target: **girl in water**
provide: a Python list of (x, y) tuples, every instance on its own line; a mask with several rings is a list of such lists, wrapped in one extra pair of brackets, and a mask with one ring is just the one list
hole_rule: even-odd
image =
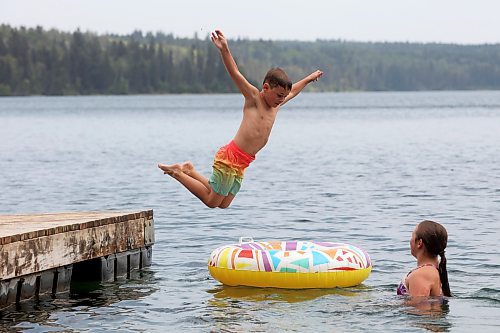
[(417, 267), (410, 271), (402, 280), (397, 289), (398, 295), (421, 296), (451, 296), (446, 265), (445, 249), (447, 245), (447, 231), (441, 224), (431, 221), (425, 220), (417, 225), (412, 234), (410, 241), (411, 254), (417, 259)]

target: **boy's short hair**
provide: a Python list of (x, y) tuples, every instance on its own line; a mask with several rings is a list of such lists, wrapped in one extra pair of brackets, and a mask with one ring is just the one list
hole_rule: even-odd
[(292, 86), (292, 82), (289, 78), (285, 71), (278, 67), (274, 68), (271, 68), (267, 73), (264, 79), (263, 84), (268, 83), (271, 88), (275, 88), (275, 87), (279, 86), (287, 90), (291, 90)]

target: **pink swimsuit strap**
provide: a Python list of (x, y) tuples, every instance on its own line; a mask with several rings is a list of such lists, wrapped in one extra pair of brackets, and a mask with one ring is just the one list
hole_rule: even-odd
[(413, 272), (423, 267), (430, 266), (431, 266), (437, 269), (435, 265), (428, 263), (429, 264), (424, 264), (413, 269), (409, 272), (408, 272), (407, 276), (408, 276)]

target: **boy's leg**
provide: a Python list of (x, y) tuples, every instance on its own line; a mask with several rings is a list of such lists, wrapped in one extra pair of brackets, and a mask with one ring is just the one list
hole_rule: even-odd
[(221, 208), (227, 208), (232, 202), (235, 196), (239, 191), (242, 183), (243, 177), (234, 177), (232, 186), (227, 196), (226, 196), (218, 207)]
[(220, 206), (223, 201), (226, 197), (218, 194), (208, 187), (202, 182), (182, 172), (182, 166), (179, 164), (170, 165), (158, 164), (159, 168), (172, 177), (177, 180), (188, 189), (191, 193), (197, 197), (206, 205), (211, 208), (215, 208)]
[(218, 207), (224, 209), (224, 208), (228, 208), (231, 203), (233, 200), (235, 196), (231, 193), (228, 193), (228, 196), (224, 197), (224, 198), (221, 203)]
[(195, 169), (193, 164), (191, 162), (187, 161), (186, 160), (181, 166), (182, 171), (186, 174), (197, 180), (206, 186), (207, 188), (211, 190), (211, 188), (209, 184), (208, 179), (202, 175)]

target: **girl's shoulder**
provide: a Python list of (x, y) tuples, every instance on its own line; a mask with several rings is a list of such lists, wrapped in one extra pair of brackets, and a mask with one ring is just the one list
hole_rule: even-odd
[(427, 276), (435, 276), (439, 277), (439, 272), (436, 266), (432, 264), (425, 264), (415, 268), (408, 273), (408, 278), (420, 276), (420, 277)]
[(427, 281), (425, 282), (431, 283), (435, 281), (439, 281), (439, 272), (436, 266), (435, 266), (431, 264), (427, 264), (416, 267), (409, 272), (407, 277), (406, 279), (410, 285), (411, 281), (418, 281), (422, 282)]
[(437, 268), (433, 265), (424, 265), (418, 267), (411, 271), (407, 278), (407, 283), (410, 290), (417, 290), (421, 293), (425, 293), (428, 296), (438, 295), (441, 294), (441, 291), (439, 272)]

